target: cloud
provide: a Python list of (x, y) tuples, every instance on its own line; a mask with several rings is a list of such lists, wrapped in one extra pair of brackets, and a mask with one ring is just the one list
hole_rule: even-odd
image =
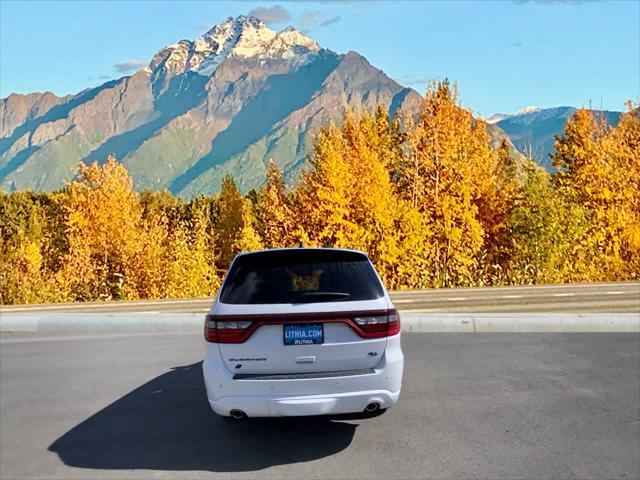
[(523, 43), (520, 41), (516, 41), (506, 45), (510, 47), (517, 48), (523, 46)]
[(317, 11), (307, 11), (302, 13), (299, 19), (299, 23), (303, 26), (315, 25), (320, 22), (323, 17), (324, 13)]
[(87, 77), (87, 81), (102, 80), (107, 80), (112, 78), (112, 76), (102, 74), (104, 75), (91, 75)]
[(267, 24), (278, 23), (282, 23), (287, 22), (291, 20), (291, 16), (288, 10), (278, 5), (270, 7), (259, 7), (251, 10), (249, 13), (250, 16), (254, 16), (262, 20)]
[(301, 26), (306, 28), (319, 27), (326, 27), (333, 24), (337, 23), (341, 20), (341, 16), (330, 16), (323, 12), (319, 11), (306, 11), (301, 14), (299, 21)]
[(133, 72), (141, 68), (145, 67), (148, 63), (138, 60), (130, 60), (114, 64), (114, 68), (120, 73), (128, 73)]
[(324, 21), (319, 24), (320, 27), (326, 27), (330, 25), (334, 24), (340, 21), (342, 17), (338, 16), (334, 16), (334, 17), (328, 19)]
[(434, 78), (410, 74), (406, 74), (395, 77), (395, 80), (402, 85), (426, 88), (430, 81), (434, 80)]

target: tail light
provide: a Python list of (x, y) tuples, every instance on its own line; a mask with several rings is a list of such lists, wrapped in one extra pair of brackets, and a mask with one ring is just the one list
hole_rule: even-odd
[(387, 315), (378, 315), (370, 316), (354, 317), (353, 320), (362, 331), (361, 335), (365, 338), (378, 338), (395, 335), (400, 332), (400, 316), (395, 310)]
[(213, 343), (243, 343), (248, 337), (250, 333), (251, 321), (216, 321), (214, 315), (206, 315), (204, 334), (206, 341)]
[(391, 311), (371, 312), (362, 312), (353, 316), (340, 312), (305, 314), (291, 316), (285, 315), (260, 315), (254, 315), (240, 316), (242, 319), (233, 319), (233, 316), (226, 316), (218, 317), (208, 314), (205, 319), (204, 334), (206, 341), (212, 343), (244, 343), (256, 329), (266, 324), (303, 323), (344, 323), (352, 327), (360, 337), (369, 339), (374, 338), (382, 338), (400, 333), (400, 317), (396, 310)]

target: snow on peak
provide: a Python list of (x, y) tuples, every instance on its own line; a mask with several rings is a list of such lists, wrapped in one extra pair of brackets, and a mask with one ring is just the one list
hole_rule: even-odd
[(235, 17), (229, 17), (192, 41), (184, 40), (164, 48), (155, 55), (149, 65), (151, 72), (161, 67), (166, 73), (177, 74), (193, 71), (206, 76), (210, 76), (220, 63), (228, 57), (236, 57), (266, 59), (274, 58), (289, 59), (299, 57), (300, 63), (305, 63), (311, 55), (320, 50), (319, 46), (314, 40), (291, 27), (277, 33), (269, 28), (263, 21), (255, 17), (242, 15)]
[(511, 115), (506, 114), (496, 113), (485, 119), (485, 121), (489, 124), (494, 124), (510, 116)]
[(522, 109), (515, 114), (518, 115), (522, 115), (530, 113), (532, 113), (540, 111), (540, 108), (537, 106), (530, 105), (532, 106), (527, 106)]
[(282, 41), (285, 45), (293, 47), (302, 47), (307, 49), (310, 51), (316, 51), (320, 50), (320, 48), (316, 41), (292, 27), (288, 27), (277, 34)]
[(509, 119), (513, 121), (517, 121), (520, 123), (527, 121), (533, 121), (526, 116), (529, 114), (537, 113), (543, 110), (536, 106), (527, 106), (513, 114), (509, 114), (497, 113), (493, 115), (486, 119), (487, 123), (494, 124), (502, 121), (503, 120)]

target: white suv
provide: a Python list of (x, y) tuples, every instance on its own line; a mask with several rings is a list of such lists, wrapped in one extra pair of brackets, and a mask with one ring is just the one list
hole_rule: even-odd
[(234, 260), (205, 321), (206, 350), (203, 365), (204, 378), (210, 406), (217, 414), (236, 418), (260, 416), (293, 416), (372, 412), (389, 408), (397, 402), (400, 393), (403, 369), (403, 356), (400, 343), (400, 318), (367, 255), (359, 251), (336, 249), (294, 248), (269, 250), (239, 254)]

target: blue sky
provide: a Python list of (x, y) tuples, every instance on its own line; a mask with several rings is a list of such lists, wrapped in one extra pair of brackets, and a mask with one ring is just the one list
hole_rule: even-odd
[(256, 11), (271, 21), (271, 27), (278, 30), (290, 25), (306, 31), (323, 46), (342, 53), (354, 49), (391, 77), (422, 92), (430, 79), (448, 78), (458, 82), (463, 104), (482, 115), (514, 112), (527, 105), (550, 106), (565, 105), (601, 107), (622, 110), (627, 99), (640, 100), (640, 0), (602, 1), (579, 0), (413, 1), (326, 1), (322, 2), (184, 1), (22, 1), (0, 0), (0, 95), (50, 90), (59, 95), (73, 93), (123, 75), (140, 62), (148, 62), (156, 51), (183, 38), (193, 39), (212, 25), (227, 17)]

